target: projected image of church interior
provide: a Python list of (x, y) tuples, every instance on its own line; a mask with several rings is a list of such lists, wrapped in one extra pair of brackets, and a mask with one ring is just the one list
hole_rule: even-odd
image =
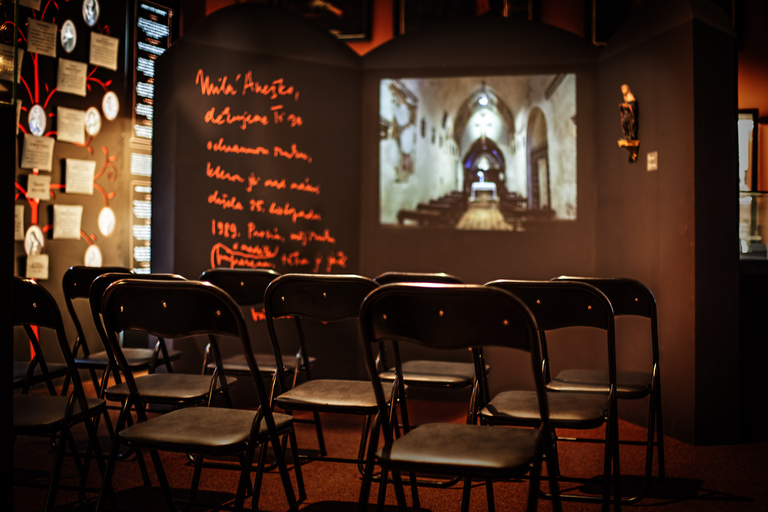
[(554, 221), (573, 221), (577, 215), (577, 164), (576, 75), (572, 74), (421, 78), (387, 78), (380, 81), (379, 111), (380, 115), (379, 148), (380, 224), (407, 227), (431, 227), (472, 230), (526, 230)]

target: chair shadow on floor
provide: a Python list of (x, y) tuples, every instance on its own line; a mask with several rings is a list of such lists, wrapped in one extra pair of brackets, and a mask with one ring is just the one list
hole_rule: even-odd
[[(323, 501), (310, 504), (300, 510), (303, 512), (358, 512), (358, 502), (327, 501)], [(385, 512), (398, 512), (399, 508), (395, 505), (385, 505), (382, 510)], [(438, 512), (422, 508), (408, 508), (409, 512)], [(371, 502), (367, 508), (367, 512), (373, 512), (377, 511), (377, 504)]]
[[(752, 503), (754, 499), (709, 489), (704, 486), (705, 482), (699, 479), (674, 477), (666, 476), (664, 482), (655, 477), (651, 481), (650, 485), (643, 497), (643, 504), (657, 506), (683, 502), (694, 502), (698, 501), (715, 502)], [(645, 475), (622, 475), (621, 480), (622, 494), (631, 495), (636, 494), (641, 491), (645, 483)], [(579, 492), (594, 493), (602, 487), (602, 476), (597, 476), (576, 488)]]

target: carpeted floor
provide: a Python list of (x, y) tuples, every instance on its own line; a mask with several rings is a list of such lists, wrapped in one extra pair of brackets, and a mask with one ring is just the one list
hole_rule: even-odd
[[(625, 506), (624, 510), (643, 509), (663, 512), (672, 511), (768, 511), (768, 468), (765, 462), (768, 455), (768, 442), (728, 446), (692, 446), (668, 437), (665, 441), (667, 478), (662, 482), (656, 479), (643, 499), (633, 505)], [(351, 512), (356, 510), (361, 480), (357, 465), (313, 460), (302, 465), (307, 497), (299, 506), (300, 510), (310, 512)], [(120, 510), (146, 512), (167, 510), (156, 483), (152, 488), (143, 487), (135, 456), (118, 463), (114, 483)], [(54, 459), (47, 439), (18, 438), (14, 454), (14, 480), (18, 483), (24, 479), (47, 474)], [(352, 416), (323, 415), (323, 423), (329, 457), (354, 457), (357, 451), (362, 423), (360, 418)], [(601, 473), (602, 447), (598, 444), (562, 442), (559, 448), (562, 474), (598, 478)], [(231, 503), (239, 474), (233, 470), (206, 468), (203, 472), (198, 499), (215, 504)], [(421, 511), (442, 512), (461, 510), (461, 485), (448, 488), (420, 487)], [(410, 406), (414, 423), (434, 420), (462, 421), (464, 411), (461, 405), (448, 402), (429, 402)], [(525, 510), (528, 481), (495, 483), (496, 511)], [(162, 458), (172, 486), (179, 497), (185, 497), (191, 481), (192, 469), (185, 455), (164, 453)], [(640, 480), (644, 465), (644, 447), (621, 446), (622, 488), (628, 493)], [(286, 511), (288, 506), (277, 471), (269, 471), (264, 478), (258, 507), (265, 511)], [(46, 489), (15, 486), (14, 491), (14, 511), (42, 511)], [(312, 426), (297, 425), (299, 448), (305, 453), (315, 452), (318, 444)], [(79, 503), (77, 493), (62, 489), (56, 497), (59, 510), (88, 510)], [(484, 485), (478, 481), (473, 487), (471, 511), (487, 510)], [(644, 440), (645, 429), (622, 421), (620, 426), (622, 439)], [(77, 484), (77, 472), (72, 460), (66, 460), (61, 485), (72, 486)], [(598, 511), (601, 505), (567, 502), (562, 504), (565, 511)], [(89, 481), (89, 498), (94, 498), (101, 480), (94, 464)], [(386, 512), (397, 510), (393, 488), (388, 486)], [(537, 506), (540, 511), (552, 510), (551, 503), (543, 498)], [(373, 485), (369, 509), (373, 511), (378, 484)], [(102, 446), (108, 446), (106, 429), (102, 427)], [(424, 410), (418, 415), (416, 405), (424, 405)], [(252, 506), (250, 496), (245, 506)], [(590, 490), (586, 486), (575, 491)], [(603, 432), (594, 432), (598, 438)]]

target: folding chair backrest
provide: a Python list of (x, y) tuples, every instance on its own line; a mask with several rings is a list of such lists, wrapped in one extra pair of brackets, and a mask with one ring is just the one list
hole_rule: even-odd
[[(190, 336), (207, 335), (213, 344), (219, 335), (239, 338), (262, 403), (267, 403), (267, 395), (259, 375), (259, 370), (252, 353), (249, 335), (240, 308), (226, 292), (208, 282), (181, 280), (141, 279), (129, 278), (118, 280), (110, 285), (104, 293), (102, 300), (102, 314), (110, 345), (115, 353), (119, 356), (119, 346), (116, 334), (125, 331), (138, 331), (164, 339), (181, 338)], [(133, 393), (139, 393), (132, 378), (127, 376), (126, 380)], [(127, 368), (120, 368), (129, 375)]]
[[(307, 319), (323, 322), (340, 322), (346, 320), (357, 319), (363, 299), (372, 290), (378, 286), (372, 279), (358, 275), (346, 274), (313, 274), (292, 273), (279, 276), (270, 283), (265, 293), (264, 305), (268, 332), (277, 361), (282, 360), (282, 352), (275, 320), (285, 317), (294, 317), (299, 343), (305, 361), (310, 360), (312, 356), (307, 349), (302, 320)], [(278, 364), (277, 376), (283, 391), (289, 389), (287, 376), (284, 368)]]
[(574, 281), (530, 281), (501, 279), (485, 284), (504, 289), (512, 293), (523, 301), (535, 316), (539, 330), (546, 331), (568, 327), (584, 326), (613, 331), (613, 310), (611, 304), (604, 294), (591, 285)]
[(658, 364), (660, 355), (659, 350), (657, 309), (654, 295), (646, 285), (637, 280), (629, 278), (610, 278), (588, 277), (560, 276), (554, 280), (561, 281), (575, 281), (584, 282), (596, 287), (603, 292), (611, 303), (615, 316), (635, 316), (650, 319), (650, 327), (653, 362)]
[(298, 316), (325, 322), (332, 322), (356, 318), (363, 299), (370, 291), (378, 286), (373, 280), (362, 276), (347, 274), (295, 274), (283, 274), (271, 282), (265, 293), (265, 313), (268, 320), (286, 316)]
[(225, 291), (242, 307), (254, 306), (263, 303), (265, 291), (270, 282), (281, 274), (271, 269), (240, 269), (216, 268), (207, 270), (201, 274), (200, 280), (212, 283)]
[[(23, 326), (28, 334), (33, 345), (38, 354), (42, 357), (42, 351), (37, 334), (33, 331), (32, 327), (51, 329), (54, 333), (66, 365), (69, 370), (69, 376), (73, 384), (75, 397), (80, 401), (81, 410), (87, 410), (81, 380), (79, 374), (76, 370), (74, 359), (65, 332), (59, 307), (52, 295), (41, 285), (31, 280), (14, 277), (13, 285), (12, 320), (14, 326)], [(41, 364), (45, 364), (43, 356)]]
[(597, 288), (589, 284), (576, 281), (530, 281), (501, 279), (486, 283), (486, 286), (496, 287), (509, 291), (522, 300), (534, 315), (539, 329), (543, 357), (545, 361), (544, 372), (546, 380), (550, 379), (549, 357), (545, 331), (571, 327), (591, 327), (604, 330), (606, 335), (609, 381), (615, 385), (616, 381), (616, 363), (614, 318), (611, 304), (605, 295)]
[[(433, 349), (446, 349), (477, 348), (481, 346), (494, 346), (518, 349), (529, 353), (536, 387), (543, 397), (544, 383), (540, 372), (541, 364), (541, 355), (536, 321), (527, 306), (516, 297), (502, 289), (477, 285), (403, 283), (384, 285), (369, 294), (363, 303), (360, 314), (360, 322), (367, 367), (380, 403), (380, 408), (384, 410), (386, 403), (382, 392), (375, 362), (374, 345), (383, 340), (394, 339), (401, 343), (413, 343)], [(549, 418), (545, 397), (540, 405), (543, 417)], [(475, 358), (476, 367), (480, 362)]]
[(612, 306), (615, 316), (629, 315), (655, 319), (656, 315), (656, 301), (650, 289), (639, 281), (629, 278), (611, 278), (589, 277), (560, 276), (554, 279), (560, 281), (574, 281), (585, 282), (601, 290), (609, 300)]
[[(76, 310), (75, 301), (79, 299), (88, 299), (91, 285), (96, 278), (107, 273), (115, 273), (127, 276), (132, 275), (131, 270), (124, 267), (100, 267), (72, 266), (64, 274), (62, 281), (63, 292), (67, 309), (74, 324), (77, 334), (76, 347), (82, 346), (85, 355), (90, 354), (90, 350), (95, 347), (89, 347), (85, 335), (82, 321)], [(101, 350), (101, 344), (99, 341), (99, 350)]]
[(453, 284), (460, 284), (464, 283), (461, 279), (453, 275), (445, 273), (419, 272), (410, 272), (388, 271), (377, 276), (373, 279), (380, 285), (391, 284), (391, 283), (422, 282)]
[(89, 301), (94, 323), (104, 344), (104, 347), (110, 356), (110, 360), (114, 360), (114, 355), (107, 341), (107, 337), (104, 328), (102, 316), (102, 299), (106, 290), (110, 285), (118, 280), (127, 278), (143, 280), (186, 280), (183, 276), (176, 274), (134, 274), (126, 275), (117, 271), (116, 273), (106, 273), (96, 277), (92, 283), (89, 292)]

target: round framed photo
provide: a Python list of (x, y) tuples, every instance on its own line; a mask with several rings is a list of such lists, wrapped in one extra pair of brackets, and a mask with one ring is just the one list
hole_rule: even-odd
[(119, 100), (115, 92), (109, 90), (104, 96), (102, 102), (102, 111), (104, 116), (107, 120), (112, 121), (117, 117), (119, 110)]
[(30, 132), (35, 136), (42, 136), (45, 131), (47, 123), (47, 119), (45, 111), (41, 105), (36, 104), (31, 107), (28, 116), (28, 124)]
[(101, 116), (98, 109), (95, 107), (91, 107), (86, 110), (85, 119), (85, 127), (86, 131), (89, 135), (94, 136), (98, 134), (100, 130), (101, 126)]
[(27, 230), (25, 235), (24, 244), (25, 251), (27, 255), (37, 255), (43, 252), (45, 245), (45, 238), (42, 229), (36, 224), (30, 226)]
[(116, 223), (116, 217), (114, 211), (110, 207), (106, 206), (107, 207), (102, 208), (99, 214), (98, 219), (98, 226), (101, 233), (105, 236), (110, 236), (114, 231)]
[(97, 245), (89, 245), (85, 252), (84, 261), (85, 266), (90, 267), (101, 267), (103, 260), (101, 251)]
[(100, 12), (100, 8), (98, 0), (83, 0), (82, 10), (83, 18), (85, 22), (89, 27), (93, 27), (97, 23), (99, 16)]
[(73, 22), (68, 19), (63, 24), (61, 28), (60, 35), (60, 41), (62, 47), (66, 53), (71, 53), (74, 49), (76, 45), (77, 41), (77, 33), (76, 28)]

